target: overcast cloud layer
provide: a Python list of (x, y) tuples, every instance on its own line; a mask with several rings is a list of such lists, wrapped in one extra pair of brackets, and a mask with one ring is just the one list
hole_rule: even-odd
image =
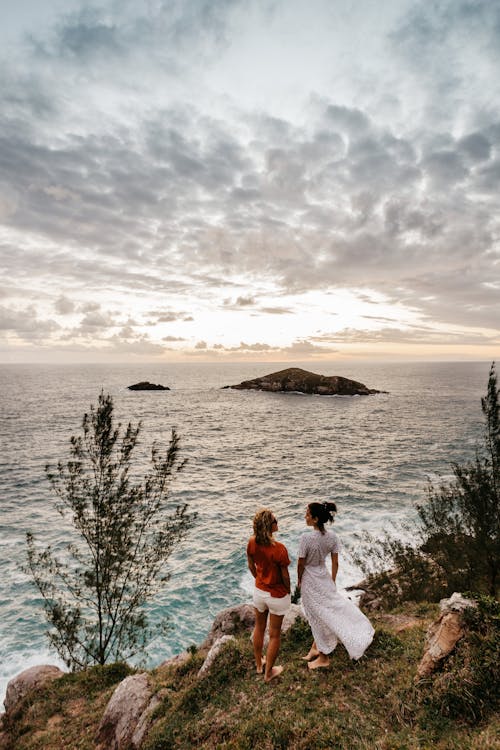
[(84, 3), (73, 0), (19, 0), (5, 12), (0, 66), (0, 355), (3, 361), (99, 359), (334, 359), (341, 356), (408, 356), (491, 359), (500, 346), (500, 5), (489, 0), (442, 0), (438, 2), (295, 0), (157, 0)]

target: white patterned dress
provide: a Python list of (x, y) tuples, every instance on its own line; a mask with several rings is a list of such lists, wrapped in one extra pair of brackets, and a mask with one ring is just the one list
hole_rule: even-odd
[(337, 536), (332, 532), (314, 530), (301, 536), (299, 551), (299, 558), (305, 558), (305, 566), (301, 583), (301, 599), (303, 608), (311, 629), (318, 650), (324, 654), (332, 653), (340, 640), (348, 652), (351, 659), (359, 659), (373, 640), (374, 630), (369, 620), (354, 603), (339, 594), (325, 563), (327, 557), (332, 553), (338, 553), (339, 543)]

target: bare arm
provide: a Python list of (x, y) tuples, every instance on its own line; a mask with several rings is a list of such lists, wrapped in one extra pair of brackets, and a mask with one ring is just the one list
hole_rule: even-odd
[(255, 563), (253, 556), (247, 553), (247, 559), (248, 567), (253, 577), (256, 578), (257, 574), (257, 571)]
[(290, 594), (291, 588), (289, 573), (288, 568), (287, 566), (280, 566), (280, 569), (283, 583), (287, 589), (287, 593)]
[(297, 577), (298, 581), (297, 584), (300, 589), (302, 577), (304, 571), (305, 565), (305, 557), (304, 559), (303, 557), (298, 559), (297, 568)]
[(332, 579), (335, 583), (338, 570), (338, 553), (331, 553), (332, 571)]

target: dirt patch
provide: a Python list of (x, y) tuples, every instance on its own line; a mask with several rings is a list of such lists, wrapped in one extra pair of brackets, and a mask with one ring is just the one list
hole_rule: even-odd
[(52, 716), (47, 720), (46, 731), (52, 731), (59, 728), (63, 723), (64, 720), (62, 714), (56, 714)]
[(87, 702), (85, 698), (79, 698), (68, 701), (65, 712), (68, 715), (74, 717), (79, 717), (83, 715), (87, 707)]
[(378, 623), (385, 626), (394, 632), (399, 633), (412, 628), (420, 626), (424, 623), (422, 620), (416, 617), (402, 614), (385, 614), (379, 616), (377, 619)]

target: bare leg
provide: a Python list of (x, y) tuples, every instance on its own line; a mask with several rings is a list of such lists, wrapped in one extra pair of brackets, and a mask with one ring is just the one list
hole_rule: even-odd
[(268, 615), (268, 609), (261, 613), (255, 608), (255, 625), (253, 633), (253, 644), (256, 669), (257, 673), (262, 675), (264, 661), (262, 653), (264, 637)]
[(313, 641), (313, 642), (308, 653), (308, 654), (303, 657), (302, 658), (307, 661), (309, 661), (314, 658), (319, 656), (320, 653), (314, 640)]
[(327, 655), (319, 652), (317, 658), (312, 661), (309, 661), (307, 666), (310, 669), (324, 668), (329, 666), (330, 661)]
[(265, 670), (265, 682), (269, 682), (280, 675), (283, 670), (283, 666), (273, 666), (279, 650), (281, 637), (281, 628), (283, 619), (283, 615), (275, 615), (271, 613), (269, 620), (269, 642), (266, 659)]

